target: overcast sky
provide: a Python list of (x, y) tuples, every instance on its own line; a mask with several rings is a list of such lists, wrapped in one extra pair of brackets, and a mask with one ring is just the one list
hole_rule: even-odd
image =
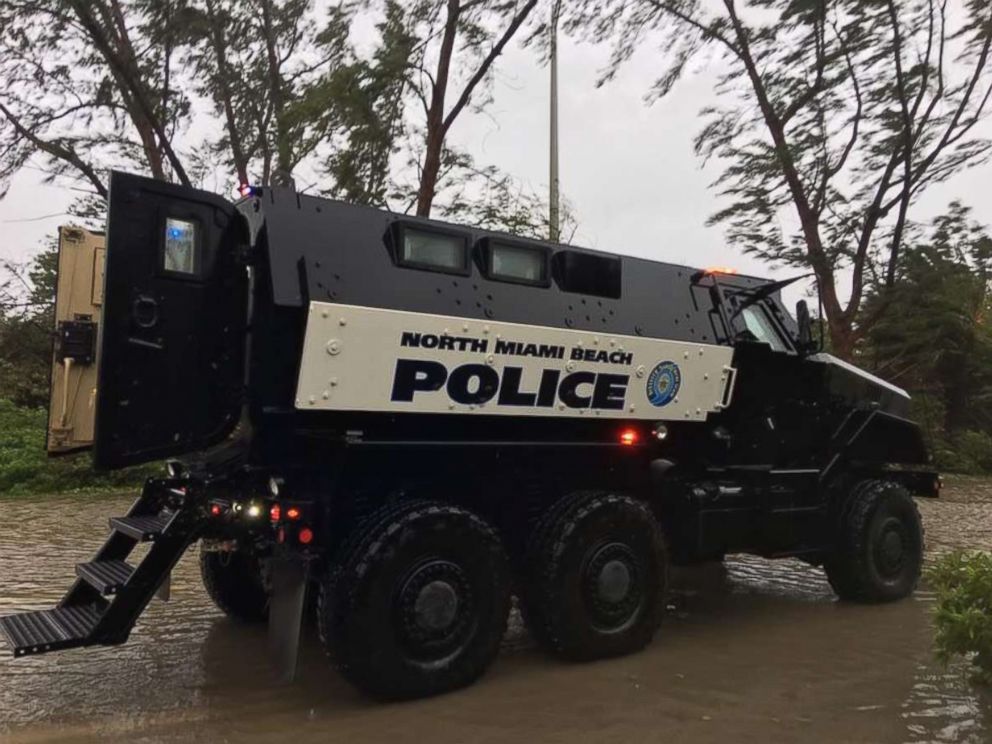
[[(704, 73), (686, 77), (667, 98), (649, 107), (643, 99), (657, 71), (657, 52), (648, 48), (639, 53), (612, 84), (595, 89), (596, 72), (605, 64), (607, 50), (563, 41), (560, 51), (561, 186), (564, 194), (573, 206), (579, 225), (574, 243), (609, 251), (701, 266), (733, 266), (746, 273), (782, 274), (725, 246), (720, 227), (706, 227), (705, 221), (718, 205), (708, 185), (719, 173), (715, 163), (704, 169), (692, 151), (692, 138), (699, 128), (698, 110), (713, 101), (712, 77)], [(534, 189), (546, 190), (548, 179), (548, 75), (531, 51), (513, 48), (502, 57), (495, 87), (495, 102), (485, 115), (462, 116), (451, 131), (454, 142), (470, 151), (480, 163), (493, 163)], [(42, 185), (42, 173), (26, 169), (13, 182), (8, 196), (0, 201), (1, 257), (23, 259), (37, 250), (45, 236), (66, 220), (65, 211), (75, 194), (64, 187)], [(979, 221), (992, 225), (992, 203), (989, 186), (992, 166), (983, 164), (926, 193), (910, 217), (922, 222), (942, 212), (949, 201), (957, 197), (972, 207)]]

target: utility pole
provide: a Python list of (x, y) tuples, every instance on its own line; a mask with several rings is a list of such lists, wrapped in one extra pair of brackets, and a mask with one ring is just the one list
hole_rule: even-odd
[(551, 9), (550, 40), (550, 167), (549, 190), (549, 241), (556, 243), (560, 241), (560, 210), (558, 132), (558, 79), (557, 56), (557, 36), (560, 7), (560, 0), (556, 0), (553, 4)]

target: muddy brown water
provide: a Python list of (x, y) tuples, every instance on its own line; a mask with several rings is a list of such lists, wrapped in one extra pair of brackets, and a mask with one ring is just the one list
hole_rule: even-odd
[[(498, 661), (480, 682), (465, 690), (428, 700), (382, 706), (363, 699), (329, 669), (312, 630), (306, 634), (300, 677), (290, 686), (274, 685), (267, 662), (264, 630), (233, 625), (214, 608), (202, 591), (192, 551), (176, 569), (171, 603), (152, 603), (126, 646), (78, 650), (18, 660), (0, 656), (0, 742), (350, 742), (413, 741), (423, 744), (456, 742), (992, 742), (992, 697), (971, 687), (961, 664), (944, 669), (932, 660), (931, 595), (924, 586), (912, 599), (886, 606), (858, 606), (835, 601), (821, 572), (797, 561), (769, 562), (747, 557), (678, 572), (666, 622), (654, 643), (644, 652), (624, 658), (583, 665), (563, 664), (538, 651), (515, 615)], [(0, 501), (0, 613), (51, 606), (71, 582), (73, 563), (88, 559), (102, 539), (100, 524), (126, 507), (130, 498), (63, 497)], [(940, 502), (921, 502), (931, 552), (958, 547), (992, 548), (992, 481), (953, 479)]]

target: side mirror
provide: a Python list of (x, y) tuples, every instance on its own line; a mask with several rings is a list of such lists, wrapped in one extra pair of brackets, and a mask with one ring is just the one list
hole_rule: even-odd
[(803, 298), (797, 302), (796, 309), (796, 317), (798, 328), (798, 345), (800, 353), (804, 354), (809, 352), (814, 349), (815, 345), (813, 338), (811, 318), (807, 302)]

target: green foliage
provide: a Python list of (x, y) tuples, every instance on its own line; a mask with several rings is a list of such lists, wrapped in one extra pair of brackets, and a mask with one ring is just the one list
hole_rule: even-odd
[(92, 470), (89, 453), (82, 453), (49, 459), (45, 453), (46, 413), (44, 409), (19, 407), (7, 400), (0, 399), (0, 496), (30, 493), (50, 493), (86, 489), (122, 489), (138, 485), (156, 470), (152, 467), (133, 468), (109, 473), (98, 473)]
[(0, 397), (8, 399), (21, 406), (36, 407), (46, 405), (48, 398), (49, 371), (51, 363), (51, 326), (45, 323), (43, 317), (0, 317)]
[(928, 571), (927, 578), (937, 596), (935, 623), (936, 629), (935, 644), (938, 657), (945, 663), (957, 656), (969, 658), (974, 666), (974, 679), (983, 684), (992, 685), (992, 554), (985, 552), (967, 552), (957, 551), (941, 557)]
[(895, 283), (887, 288), (883, 283), (872, 288), (863, 312), (873, 318), (857, 350), (858, 361), (880, 375), (908, 389), (914, 397), (914, 414), (925, 430), (940, 468), (957, 472), (988, 472), (992, 465), (992, 329), (988, 324), (992, 307), (992, 240), (970, 218), (969, 210), (955, 202), (947, 214), (936, 221), (929, 237), (916, 239), (903, 253)]
[(0, 267), (6, 271), (8, 279), (0, 286), (0, 399), (8, 399), (21, 406), (34, 407), (47, 405), (53, 322), (53, 305), (58, 254), (54, 246), (42, 251), (28, 266), (5, 263)]

